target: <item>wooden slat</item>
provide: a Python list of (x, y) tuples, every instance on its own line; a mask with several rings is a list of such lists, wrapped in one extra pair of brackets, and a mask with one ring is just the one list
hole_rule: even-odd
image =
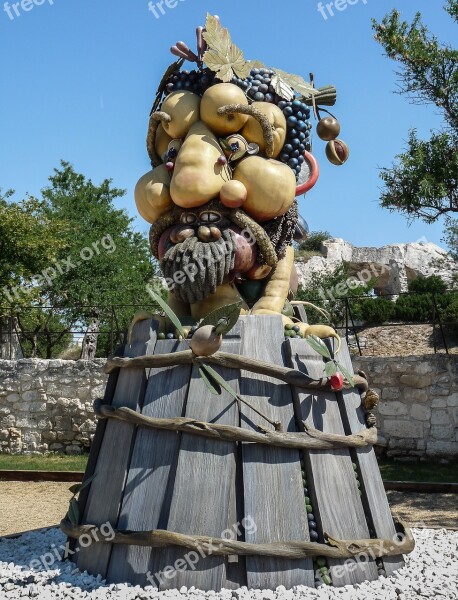
[[(136, 428), (129, 424), (110, 420), (106, 426), (95, 470), (95, 477), (90, 486), (83, 522), (101, 525), (108, 522), (116, 527), (126, 477)], [(144, 369), (124, 370), (119, 374), (112, 406), (126, 406), (136, 411), (142, 404), (146, 385), (146, 374)], [(111, 543), (96, 543), (86, 548), (80, 547), (77, 562), (78, 567), (82, 570), (87, 570), (92, 573), (106, 575), (111, 548)], [(153, 353), (156, 340), (157, 321), (146, 320), (138, 323), (134, 329), (131, 347), (126, 346), (125, 356), (132, 357)]]
[[(181, 440), (176, 476), (167, 529), (187, 534), (197, 534), (218, 537), (230, 526), (230, 505), (235, 484), (235, 443), (210, 440), (183, 433)], [(165, 567), (174, 565), (178, 559), (184, 562), (186, 554), (196, 565), (178, 563), (177, 566), (186, 570), (173, 572), (170, 578), (163, 576), (158, 577), (160, 589), (179, 588), (184, 585), (188, 587), (194, 586), (202, 590), (220, 590), (226, 578), (226, 564), (227, 558), (210, 556), (204, 558), (197, 553), (191, 554), (177, 547), (155, 552), (149, 568), (153, 574), (162, 573)], [(239, 418), (237, 405), (232, 397), (225, 391), (218, 397), (210, 392), (199, 374), (198, 369), (193, 367), (186, 408), (186, 416), (210, 422), (232, 425), (237, 425)], [(237, 327), (223, 343), (223, 350), (239, 354), (240, 344)], [(216, 369), (233, 388), (238, 391), (239, 372), (235, 370)]]
[[(153, 430), (140, 427), (136, 436), (118, 524), (119, 529), (137, 531), (157, 529), (169, 481), (175, 467), (181, 436), (174, 432)], [(142, 413), (151, 417), (165, 418), (182, 416), (184, 409), (192, 366), (178, 366), (169, 368), (151, 369)], [(152, 585), (147, 579), (147, 574), (152, 550), (147, 547), (119, 545), (113, 548), (108, 573), (108, 582), (123, 582), (128, 581), (135, 585)], [(154, 354), (162, 354), (189, 349), (187, 343), (174, 340), (157, 341)]]
[[(384, 486), (373, 447), (354, 449), (357, 463), (359, 467), (361, 479), (363, 484), (363, 492), (372, 521), (376, 537), (383, 539), (392, 539), (396, 532)], [(359, 393), (351, 390), (344, 390), (342, 394), (338, 395), (345, 430), (347, 434), (356, 433), (366, 426), (364, 412)], [(383, 561), (385, 570), (388, 576), (404, 566), (404, 561), (401, 555), (392, 557), (385, 557)], [(353, 374), (353, 368), (346, 341), (343, 339), (341, 351), (337, 358), (349, 372)]]
[[(337, 449), (332, 450), (305, 452), (308, 475), (308, 487), (314, 507), (314, 513), (321, 531), (341, 539), (364, 539), (370, 537), (360, 496), (358, 490), (349, 449)], [(296, 407), (300, 418), (309, 425), (321, 431), (344, 435), (344, 430), (335, 394), (326, 392), (306, 393), (295, 388)], [(286, 342), (291, 366), (313, 377), (322, 377), (324, 372), (323, 359), (302, 339), (292, 339)], [(375, 579), (378, 575), (374, 561), (359, 566), (353, 563), (351, 568), (342, 568), (343, 562), (329, 559), (329, 564), (334, 586), (338, 586), (362, 582), (367, 579)]]
[[(299, 451), (243, 443), (243, 470), (245, 515), (254, 521), (256, 528), (246, 533), (246, 541), (254, 543), (263, 543), (290, 540), (309, 540), (300, 463)], [(241, 371), (241, 395), (255, 407), (265, 413), (270, 419), (281, 422), (285, 431), (295, 431), (294, 413), (290, 387), (273, 379), (249, 372)], [(246, 557), (248, 587), (260, 589), (273, 589), (282, 584), (288, 589), (296, 585), (314, 586), (313, 566), (311, 559), (295, 560), (276, 559), (261, 557)], [(284, 333), (281, 316), (261, 316), (242, 317), (242, 355), (283, 365), (282, 348)], [(256, 429), (259, 424), (266, 429), (272, 427), (246, 406), (242, 405), (242, 427)]]

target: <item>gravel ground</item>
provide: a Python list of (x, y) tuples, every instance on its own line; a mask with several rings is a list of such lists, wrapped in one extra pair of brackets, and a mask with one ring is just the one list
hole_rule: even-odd
[(298, 586), (288, 592), (283, 586), (274, 591), (248, 590), (244, 588), (234, 591), (224, 590), (219, 593), (198, 591), (193, 588), (158, 592), (152, 588), (131, 587), (126, 585), (106, 585), (100, 576), (96, 578), (73, 568), (73, 563), (56, 561), (48, 571), (43, 568), (35, 570), (30, 568), (30, 561), (38, 558), (46, 552), (51, 552), (66, 541), (59, 529), (52, 528), (36, 532), (30, 532), (18, 538), (0, 540), (0, 598), (4, 600), (14, 598), (32, 597), (40, 600), (89, 598), (94, 599), (146, 600), (150, 598), (207, 598), (227, 600), (242, 600), (246, 599), (263, 600), (306, 598), (306, 599), (377, 600), (420, 600), (426, 598), (458, 600), (458, 580), (456, 567), (458, 540), (458, 532), (445, 530), (413, 529), (417, 544), (414, 552), (406, 557), (406, 566), (395, 576), (344, 588), (321, 587), (317, 589)]

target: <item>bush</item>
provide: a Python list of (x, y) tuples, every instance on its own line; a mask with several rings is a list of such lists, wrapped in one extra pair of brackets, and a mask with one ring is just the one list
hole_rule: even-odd
[(454, 294), (451, 298), (449, 305), (441, 315), (441, 318), (445, 325), (445, 331), (451, 331), (454, 335), (458, 335), (458, 295)]
[(387, 299), (379, 297), (381, 298), (371, 298), (360, 300), (358, 303), (358, 317), (362, 320), (365, 325), (380, 325), (390, 320), (393, 316), (395, 312), (395, 304)]
[(447, 287), (445, 283), (439, 276), (434, 275), (427, 277), (418, 277), (411, 280), (408, 284), (408, 288), (409, 292), (424, 293), (434, 293), (439, 294), (447, 292)]
[(331, 234), (326, 231), (318, 231), (316, 232), (310, 232), (306, 240), (299, 245), (299, 250), (304, 251), (321, 252), (321, 245), (323, 241), (327, 240), (332, 238)]

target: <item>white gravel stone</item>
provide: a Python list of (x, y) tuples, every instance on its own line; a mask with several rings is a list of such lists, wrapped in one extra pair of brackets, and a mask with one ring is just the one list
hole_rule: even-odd
[(94, 577), (86, 572), (81, 573), (69, 560), (56, 560), (49, 567), (31, 568), (30, 563), (45, 555), (51, 563), (49, 556), (61, 552), (60, 547), (65, 545), (66, 539), (59, 529), (51, 528), (35, 532), (30, 532), (18, 538), (0, 539), (0, 600), (20, 598), (35, 598), (39, 600), (69, 600), (84, 598), (91, 600), (145, 600), (165, 598), (181, 598), (227, 600), (233, 598), (239, 600), (294, 600), (298, 599), (317, 600), (420, 600), (431, 598), (458, 600), (458, 531), (419, 529), (412, 529), (417, 543), (412, 554), (406, 556), (406, 566), (393, 577), (382, 577), (376, 581), (338, 588), (322, 586), (318, 589), (297, 586), (287, 591), (283, 585), (274, 590), (249, 590), (245, 587), (238, 590), (223, 590), (219, 592), (203, 592), (192, 587), (160, 592), (149, 586), (143, 589), (126, 584), (109, 585), (100, 576)]

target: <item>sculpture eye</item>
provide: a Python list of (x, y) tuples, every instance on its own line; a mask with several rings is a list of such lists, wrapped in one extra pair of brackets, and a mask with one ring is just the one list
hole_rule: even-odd
[(204, 212), (200, 213), (199, 217), (201, 222), (208, 223), (214, 223), (220, 220), (222, 218), (221, 217), (218, 213), (206, 211), (207, 212)]
[(195, 222), (197, 218), (196, 215), (193, 213), (183, 213), (180, 219), (181, 223), (188, 224), (196, 223)]

